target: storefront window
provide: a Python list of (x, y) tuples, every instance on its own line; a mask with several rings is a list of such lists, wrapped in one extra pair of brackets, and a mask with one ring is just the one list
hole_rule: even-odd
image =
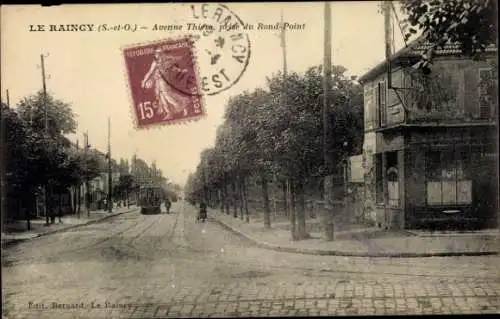
[(426, 157), (426, 182), (427, 204), (432, 205), (463, 204), (470, 204), (472, 201), (472, 183), (465, 172), (465, 168), (467, 161), (466, 153), (460, 152), (429, 152)]

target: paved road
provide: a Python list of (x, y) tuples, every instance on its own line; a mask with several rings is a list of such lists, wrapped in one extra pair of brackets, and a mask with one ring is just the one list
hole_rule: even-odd
[(201, 224), (194, 222), (195, 209), (187, 204), (175, 203), (169, 215), (141, 215), (137, 212), (128, 213), (106, 221), (23, 243), (3, 251), (2, 261), (3, 307), (4, 317), (11, 318), (125, 318), (233, 316), (392, 314), (468, 313), (498, 313), (500, 308), (500, 258), (496, 256), (407, 259), (375, 259), (355, 257), (315, 256), (283, 253), (257, 248), (213, 223)]

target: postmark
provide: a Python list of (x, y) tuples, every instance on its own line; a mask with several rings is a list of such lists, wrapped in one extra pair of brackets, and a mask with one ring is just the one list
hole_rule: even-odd
[(196, 64), (196, 59), (193, 53), (193, 40), (187, 36), (179, 39), (169, 39), (143, 44), (133, 45), (123, 48), (123, 53), (133, 112), (135, 116), (137, 129), (160, 124), (172, 124), (197, 119), (205, 115), (203, 100), (199, 88), (199, 79)]
[[(248, 33), (245, 31), (246, 27), (243, 21), (231, 10), (224, 4), (206, 3), (204, 4), (195, 4), (189, 5), (190, 15), (190, 19), (187, 24), (188, 32), (196, 39), (195, 43), (197, 55), (197, 60), (200, 66), (200, 93), (206, 95), (214, 95), (229, 89), (237, 83), (243, 75), (249, 63), (251, 55), (251, 45)], [(175, 86), (179, 91), (189, 93), (185, 88)]]

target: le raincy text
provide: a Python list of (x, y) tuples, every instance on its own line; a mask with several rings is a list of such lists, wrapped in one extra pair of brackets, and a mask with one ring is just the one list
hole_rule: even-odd
[(96, 24), (50, 24), (48, 25), (39, 24), (35, 25), (29, 25), (29, 32), (42, 32), (46, 31), (53, 32), (75, 32), (80, 31), (78, 32), (82, 32), (90, 31), (88, 32), (96, 31)]

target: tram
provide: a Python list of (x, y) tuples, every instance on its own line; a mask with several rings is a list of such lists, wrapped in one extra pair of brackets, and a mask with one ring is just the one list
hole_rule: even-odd
[(149, 185), (142, 185), (139, 190), (139, 202), (140, 210), (141, 214), (161, 214), (161, 204), (164, 200), (165, 196), (163, 188), (159, 186)]

